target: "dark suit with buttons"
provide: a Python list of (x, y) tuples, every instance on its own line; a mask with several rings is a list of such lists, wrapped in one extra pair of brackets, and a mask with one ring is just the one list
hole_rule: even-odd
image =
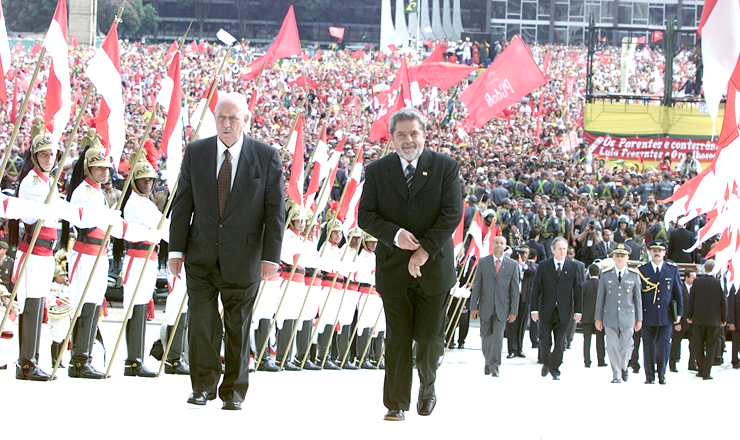
[[(463, 216), (458, 166), (455, 160), (424, 148), (419, 160), (409, 189), (406, 182), (400, 159), (396, 153), (390, 154), (372, 163), (366, 168), (364, 190), (359, 204), (358, 223), (361, 228), (379, 240), (376, 250), (376, 287), (383, 301), (387, 326), (385, 383), (383, 393), (385, 406), (390, 410), (409, 410), (412, 381), (412, 341), (416, 341), (416, 363), (420, 381), (420, 399), (433, 396), (438, 358), (443, 354), (445, 307), (448, 293), (456, 281), (452, 234)], [(408, 270), (408, 263), (413, 252), (401, 249), (393, 244), (399, 228), (406, 229), (418, 239), (422, 248), (429, 254), (429, 259), (421, 268), (421, 277), (413, 279)]]
[[(284, 221), (283, 175), (277, 150), (263, 143), (245, 136), (230, 194), (223, 215), (219, 215), (217, 187), (217, 137), (191, 142), (185, 150), (176, 198), (173, 203), (169, 251), (183, 252), (189, 296), (189, 337), (191, 380), (194, 391), (216, 392), (221, 374), (220, 350), (222, 339), (225, 345), (225, 376), (218, 390), (222, 400), (244, 401), (248, 386), (249, 331), (252, 310), (261, 276), (261, 261), (279, 263)], [(219, 294), (224, 308), (223, 328), (217, 305)]]
[(652, 263), (648, 262), (638, 267), (641, 277), (643, 315), (642, 340), (643, 344), (644, 368), (647, 380), (654, 382), (656, 371), (659, 377), (664, 377), (669, 356), (671, 342), (670, 338), (673, 321), (670, 310), (671, 301), (675, 300), (679, 316), (683, 316), (683, 295), (681, 291), (681, 281), (678, 267), (667, 262), (663, 262), (659, 280), (653, 268)]
[(686, 318), (692, 320), (692, 327), (693, 357), (697, 360), (698, 368), (698, 376), (703, 377), (709, 377), (716, 350), (718, 346), (719, 335), (722, 325), (727, 322), (727, 301), (719, 279), (709, 274), (701, 274), (694, 280), (686, 309)]
[(526, 325), (531, 320), (529, 311), (530, 307), (532, 292), (532, 287), (537, 268), (537, 264), (531, 260), (527, 260), (524, 267), (520, 266), (522, 274), (519, 305), (516, 315), (516, 320), (512, 323), (508, 323), (506, 328), (507, 338), (508, 353), (518, 354), (523, 356), (523, 341)]
[[(695, 362), (695, 358), (693, 357), (691, 333), (691, 324), (688, 323), (686, 316), (682, 316), (680, 324), (680, 330), (676, 330), (675, 325), (672, 332), (671, 341), (671, 347), (669, 360), (671, 368), (674, 368), (675, 364), (680, 360), (681, 354), (681, 343), (684, 338), (689, 338), (689, 357), (690, 359), (688, 365), (690, 365)], [(688, 304), (689, 300), (690, 292), (685, 282), (681, 282), (681, 287), (684, 304)]]
[(591, 277), (583, 283), (583, 313), (581, 321), (583, 330), (584, 340), (584, 345), (583, 349), (585, 366), (590, 368), (591, 362), (591, 337), (595, 334), (596, 344), (596, 352), (598, 365), (604, 365), (606, 352), (605, 349), (605, 334), (603, 330), (597, 330), (595, 326), (595, 317), (599, 278), (597, 277)]
[[(531, 309), (532, 312), (538, 312), (540, 325), (540, 347), (543, 363), (552, 375), (559, 375), (559, 367), (562, 362), (567, 327), (572, 320), (575, 313), (583, 314), (583, 295), (582, 286), (584, 274), (580, 267), (572, 260), (566, 258), (560, 275), (557, 274), (554, 258), (548, 258), (539, 265), (535, 277)], [(554, 335), (554, 348), (552, 345)]]

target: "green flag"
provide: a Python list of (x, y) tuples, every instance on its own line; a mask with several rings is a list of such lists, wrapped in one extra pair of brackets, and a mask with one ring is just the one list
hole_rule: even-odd
[(419, 2), (415, 0), (411, 0), (405, 9), (405, 12), (410, 14), (411, 13), (417, 13), (418, 11), (419, 6)]

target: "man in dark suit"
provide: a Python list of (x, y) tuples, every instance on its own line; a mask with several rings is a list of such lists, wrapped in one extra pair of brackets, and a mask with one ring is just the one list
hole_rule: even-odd
[(517, 316), (519, 305), (520, 288), (519, 283), (519, 266), (513, 259), (503, 256), (506, 248), (506, 239), (502, 236), (498, 236), (493, 239), (493, 253), (482, 258), (478, 267), (470, 299), (471, 318), (476, 319), (480, 317), (480, 329), (483, 355), (486, 362), (484, 372), (498, 378), (501, 359), (504, 333), (507, 323), (513, 323)]
[(713, 363), (721, 329), (727, 322), (727, 301), (719, 279), (710, 274), (714, 268), (715, 261), (711, 259), (704, 263), (704, 272), (696, 278), (692, 286), (686, 310), (687, 321), (692, 324), (693, 356), (697, 361), (699, 367), (697, 375), (705, 380), (711, 380), (711, 368)]
[[(249, 331), (253, 306), (260, 279), (269, 277), (277, 273), (284, 225), (284, 203), (282, 170), (277, 149), (245, 136), (242, 130), (248, 119), (247, 101), (243, 95), (231, 93), (220, 98), (216, 107), (217, 136), (189, 143), (184, 155), (177, 194), (173, 206), (170, 230), (169, 264), (172, 274), (179, 277), (184, 260), (189, 297), (189, 352), (192, 390), (188, 403), (202, 405), (216, 398), (217, 387), (224, 409), (239, 410), (248, 388)], [(225, 345), (225, 375), (219, 388), (221, 372), (220, 351), (222, 340)], [(219, 294), (224, 309), (223, 324), (218, 311)]]
[(729, 289), (729, 294), (727, 298), (728, 306), (728, 318), (729, 328), (732, 333), (732, 351), (731, 360), (733, 368), (736, 369), (740, 368), (740, 358), (738, 355), (740, 352), (740, 299), (737, 290), (733, 285)]
[(537, 228), (532, 228), (529, 232), (529, 236), (530, 240), (526, 242), (526, 246), (530, 248), (530, 256), (535, 256), (537, 257), (532, 259), (538, 264), (541, 263), (546, 257), (546, 252), (544, 246), (539, 242), (541, 231)]
[(516, 319), (513, 323), (507, 324), (507, 328), (508, 358), (519, 357), (524, 359), (523, 346), (523, 341), (526, 325), (531, 320), (529, 310), (531, 301), (532, 287), (537, 268), (537, 264), (529, 258), (530, 249), (526, 246), (522, 246), (516, 251), (515, 260), (519, 265), (521, 283), (519, 304)]
[(693, 252), (687, 253), (683, 251), (690, 248), (694, 245), (695, 239), (694, 233), (690, 231), (683, 225), (678, 225), (670, 234), (670, 241), (668, 242), (667, 259), (677, 263), (694, 263)]
[(384, 420), (403, 420), (409, 408), (412, 380), (412, 341), (416, 341), (416, 363), (420, 384), (417, 411), (420, 415), (430, 415), (436, 403), (434, 386), (438, 359), (443, 353), (445, 310), (448, 292), (456, 282), (452, 234), (463, 216), (458, 164), (452, 159), (424, 148), (426, 125), (421, 113), (406, 107), (391, 116), (389, 128), (396, 151), (372, 163), (366, 168), (364, 190), (359, 204), (358, 223), (361, 228), (379, 240), (376, 250), (376, 287), (383, 301), (387, 325), (385, 382), (383, 393), (384, 403), (388, 410)]
[[(681, 343), (684, 338), (689, 338), (689, 355), (688, 370), (699, 370), (696, 367), (696, 360), (693, 356), (691, 336), (689, 332), (691, 326), (688, 322), (686, 316), (683, 316), (680, 323), (675, 325), (672, 333), (671, 340), (672, 340), (669, 361), (669, 368), (671, 372), (678, 372), (677, 368), (677, 364), (680, 359), (681, 353)], [(686, 268), (683, 274), (683, 282), (681, 286), (683, 295), (683, 300), (684, 304), (688, 304), (691, 287), (696, 277), (696, 271), (690, 268)]]
[(593, 255), (592, 253), (593, 260), (602, 260), (607, 259), (616, 246), (617, 242), (616, 244), (612, 239), (612, 233), (610, 229), (605, 229), (602, 233), (602, 240), (594, 244), (592, 249)]
[[(678, 267), (664, 261), (666, 246), (664, 242), (654, 241), (649, 244), (651, 261), (638, 267), (641, 274), (643, 317), (642, 338), (646, 384), (654, 384), (656, 372), (661, 385), (666, 384), (665, 374), (670, 351), (672, 325), (679, 324), (683, 311), (683, 296), (680, 286), (681, 282)], [(672, 300), (676, 302), (676, 319), (672, 316), (671, 307)]]
[(538, 267), (534, 282), (531, 312), (532, 320), (541, 322), (540, 335), (540, 347), (543, 363), (542, 374), (543, 378), (550, 372), (554, 380), (559, 380), (560, 374), (559, 368), (562, 362), (567, 328), (572, 319), (579, 323), (582, 315), (583, 299), (582, 285), (584, 274), (579, 265), (572, 260), (566, 258), (568, 247), (566, 239), (562, 237), (557, 237), (552, 241), (551, 250), (554, 256), (542, 262)]
[(590, 368), (591, 362), (591, 336), (595, 334), (598, 366), (606, 366), (605, 359), (605, 334), (603, 330), (598, 330), (595, 326), (595, 315), (600, 271), (599, 266), (593, 264), (589, 266), (589, 279), (583, 283), (583, 315), (581, 320), (584, 338), (584, 364), (586, 368)]
[(629, 259), (632, 261), (640, 261), (640, 254), (641, 248), (639, 244), (634, 241), (634, 229), (630, 227), (625, 229), (626, 238), (624, 244), (630, 248), (630, 254)]

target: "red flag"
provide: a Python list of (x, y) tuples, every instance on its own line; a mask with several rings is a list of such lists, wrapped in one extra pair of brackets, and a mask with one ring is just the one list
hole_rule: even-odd
[[(357, 162), (352, 170), (352, 174), (349, 178), (345, 192), (344, 198), (338, 212), (338, 218), (344, 219), (349, 211), (350, 205), (353, 198), (358, 189), (360, 182), (363, 168), (361, 163)], [(357, 154), (362, 154), (360, 150)]]
[(32, 48), (31, 51), (31, 55), (35, 56), (39, 54), (42, 48), (41, 44), (38, 42), (36, 42)]
[(651, 38), (653, 43), (655, 43), (662, 40), (663, 39), (663, 35), (661, 31), (653, 31), (652, 34)]
[(302, 76), (301, 76), (292, 81), (291, 81), (286, 84), (290, 86), (294, 85), (298, 85), (300, 87), (305, 88), (308, 84), (308, 87), (314, 89), (318, 87), (320, 83), (318, 83), (309, 77), (306, 81), (306, 77)]
[(206, 54), (207, 48), (208, 50), (209, 45), (208, 41), (204, 41), (204, 42), (198, 45), (198, 51), (203, 54)]
[(378, 140), (390, 137), (389, 126), (390, 116), (405, 106), (404, 99), (410, 99), (410, 87), (406, 62), (404, 57), (400, 68), (389, 90), (382, 92), (378, 95), (379, 108), (375, 119), (372, 124), (369, 133), (370, 140)]
[(316, 61), (317, 60), (321, 60), (321, 53), (322, 55), (321, 49), (317, 49), (312, 59)]
[(640, 36), (637, 40), (637, 44), (645, 44), (646, 42), (646, 37), (644, 36)]
[(303, 206), (303, 190), (305, 178), (304, 171), (304, 147), (303, 124), (303, 115), (299, 114), (294, 131), (288, 144), (295, 144), (295, 148), (288, 147), (288, 150), (293, 150), (293, 158), (291, 167), (290, 180), (286, 193), (298, 206)]
[(305, 199), (318, 192), (320, 182), (328, 173), (327, 163), (329, 158), (328, 153), (328, 148), (326, 130), (326, 124), (324, 124), (313, 155), (314, 159), (314, 164), (312, 169), (310, 182), (305, 194), (304, 199)]
[(343, 39), (344, 31), (345, 33), (345, 28), (335, 27), (329, 27), (329, 34), (333, 37), (337, 38), (341, 41)]
[(17, 42), (13, 47), (11, 52), (14, 54), (23, 53), (25, 52), (25, 49), (23, 45), (19, 42)]
[(178, 43), (177, 41), (173, 41), (165, 55), (165, 61), (166, 63), (170, 63), (171, 61), (178, 49)]
[[(545, 94), (543, 90), (539, 98), (539, 102), (537, 112), (537, 123), (536, 128), (535, 135), (539, 140), (541, 133), (542, 111), (544, 99)], [(552, 57), (552, 53), (547, 53), (544, 60), (543, 67), (545, 77), (547, 77), (549, 72), (549, 68), (551, 63)]]
[(361, 110), (359, 106), (359, 100), (357, 96), (358, 95), (354, 95), (347, 107), (351, 108), (350, 112), (355, 115), (359, 115)]
[(353, 52), (352, 51), (351, 58), (356, 59), (362, 59), (364, 56), (364, 51), (361, 49)]
[(442, 43), (440, 40), (437, 44), (430, 55), (424, 60), (422, 64), (440, 62), (444, 62), (444, 55), (442, 47)]
[(256, 105), (257, 101), (259, 97), (259, 91), (258, 93), (256, 86), (252, 91), (252, 92), (249, 104), (249, 109), (250, 113), (254, 113), (254, 109)]
[(6, 27), (4, 14), (2, 11), (2, 7), (0, 4), (0, 102), (7, 103), (5, 80), (8, 76), (11, 66), (11, 55), (9, 42)]
[(198, 50), (198, 46), (195, 40), (193, 41), (192, 41), (190, 45), (186, 46), (183, 51), (184, 56), (185, 55), (192, 55), (197, 54)]
[(72, 39), (71, 40), (71, 46), (75, 48), (79, 46), (77, 37), (75, 36), (77, 35), (73, 35)]
[(67, 43), (67, 10), (65, 0), (59, 0), (56, 7), (54, 16), (44, 41), (47, 52), (52, 59), (48, 77), (44, 119), (46, 128), (52, 131), (52, 138), (55, 143), (59, 140), (69, 121), (71, 113), (71, 93), (69, 65), (69, 49)]
[(740, 128), (738, 124), (739, 116), (736, 110), (738, 106), (738, 94), (740, 90), (740, 58), (739, 58), (731, 77), (727, 87), (727, 96), (725, 106), (725, 111), (720, 135), (717, 144), (718, 149), (715, 154), (715, 158), (719, 154), (720, 150), (731, 143), (738, 137)]
[(10, 115), (10, 121), (13, 125), (16, 123), (18, 110), (18, 85), (20, 75), (16, 75), (16, 79), (14, 82), (13, 94), (12, 107)]
[(460, 96), (460, 100), (466, 105), (469, 115), (465, 125), (473, 124), (479, 128), (491, 119), (538, 87), (546, 84), (546, 79), (534, 60), (529, 50), (520, 38), (515, 38), (513, 42), (502, 52), (485, 72)]
[(291, 5), (278, 34), (265, 54), (252, 62), (250, 66), (251, 68), (250, 72), (242, 76), (242, 79), (249, 80), (257, 76), (263, 68), (273, 63), (278, 59), (301, 55), (301, 49), (300, 42), (293, 6)]
[(453, 248), (456, 248), (463, 243), (464, 219), (464, 213), (465, 205), (463, 202), (463, 214), (458, 225), (453, 234)]
[(419, 87), (423, 87), (429, 84), (442, 90), (446, 90), (453, 86), (476, 70), (476, 67), (462, 64), (441, 62), (425, 62), (422, 63), (409, 69), (409, 82), (418, 81)]

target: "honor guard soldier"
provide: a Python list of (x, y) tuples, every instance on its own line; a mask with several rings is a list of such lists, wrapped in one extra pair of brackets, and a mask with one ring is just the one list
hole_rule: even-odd
[[(356, 279), (357, 263), (361, 245), (362, 231), (358, 228), (353, 228), (348, 235), (348, 242), (344, 245), (350, 247), (345, 251), (342, 247), (342, 260), (345, 265), (349, 282), (346, 289), (343, 294), (343, 300), (340, 308), (338, 321), (337, 323), (339, 330), (337, 337), (337, 343), (340, 363), (344, 354), (347, 351), (352, 337), (353, 322), (357, 312), (358, 303), (360, 296), (359, 288), (360, 282)], [(355, 370), (360, 368), (353, 363), (346, 360), (344, 364), (339, 366), (345, 369)], [(352, 359), (352, 356), (348, 354), (347, 359)]]
[[(92, 216), (87, 218), (83, 215), (77, 225), (77, 239), (68, 255), (71, 304), (75, 310), (82, 299), (86, 284), (90, 283), (80, 314), (73, 328), (71, 361), (68, 370), (68, 375), (74, 378), (105, 379), (105, 373), (99, 371), (91, 365), (93, 344), (96, 337), (101, 307), (107, 287), (109, 263), (107, 258), (101, 258), (93, 274), (92, 269), (106, 233), (100, 228), (105, 219)], [(84, 149), (73, 171), (67, 199), (78, 208), (90, 208), (94, 210), (107, 207), (107, 202), (100, 185), (109, 180), (110, 159), (106, 154), (95, 129), (91, 129), (84, 138), (81, 145)], [(62, 229), (62, 242), (66, 243), (69, 232), (69, 224)], [(111, 210), (110, 215), (119, 215)]]
[(642, 331), (644, 362), (644, 368), (646, 375), (646, 384), (654, 384), (656, 371), (660, 385), (666, 383), (665, 374), (670, 351), (672, 326), (679, 323), (683, 312), (683, 298), (678, 267), (664, 260), (666, 246), (664, 242), (654, 241), (648, 245), (652, 261), (642, 264), (639, 268), (641, 282), (643, 313), (643, 326)]
[[(357, 327), (359, 332), (357, 339), (357, 358), (361, 358), (366, 347), (370, 344), (360, 368), (365, 369), (376, 369), (372, 362), (378, 362), (383, 343), (385, 324), (385, 317), (382, 311), (382, 301), (375, 287), (375, 278), (376, 260), (375, 251), (378, 239), (363, 232), (362, 249), (358, 257), (358, 267), (357, 278), (360, 283), (359, 287), (361, 296), (359, 302), (360, 306), (364, 305), (364, 311), (358, 319)], [(381, 314), (379, 320), (377, 314)]]
[[(303, 323), (302, 329), (297, 332), (296, 339), (304, 338), (308, 339), (308, 350), (310, 351), (313, 344), (311, 340), (312, 326), (313, 322), (322, 303), (319, 302), (322, 297), (322, 275), (319, 266), (319, 255), (317, 247), (319, 223), (305, 226), (305, 234), (308, 234), (307, 240), (306, 255), (302, 256), (301, 261), (305, 263), (305, 271), (304, 281), (309, 297), (299, 320)], [(307, 355), (299, 349), (296, 357), (298, 366), (305, 356), (306, 360), (302, 368), (308, 370), (321, 370), (321, 368), (312, 361), (311, 357)], [(313, 211), (308, 211), (307, 216), (309, 219), (313, 217)]]
[[(322, 271), (322, 295), (319, 301), (323, 308), (320, 312), (320, 318), (317, 323), (317, 327), (321, 332), (318, 337), (318, 365), (324, 369), (335, 370), (342, 369), (332, 361), (331, 350), (331, 331), (340, 306), (341, 297), (344, 290), (345, 278), (342, 272), (342, 250), (339, 246), (343, 237), (342, 224), (339, 220), (333, 220), (327, 227), (327, 238), (319, 252), (321, 256), (319, 266)], [(320, 363), (326, 358), (323, 365)]]
[[(70, 318), (73, 312), (69, 298), (69, 288), (66, 256), (66, 252), (60, 251), (55, 256), (55, 265), (54, 280), (47, 298), (48, 310), (48, 315), (50, 327), (50, 335), (52, 340), (51, 349), (51, 358), (53, 366), (60, 353), (64, 352), (63, 342), (69, 330), (70, 322)], [(61, 362), (60, 363), (60, 368), (66, 368)]]
[[(21, 220), (25, 225), (22, 237), (18, 240), (12, 240), (13, 245), (18, 244), (12, 281), (17, 285), (17, 299), (20, 311), (19, 320), (19, 335), (20, 349), (15, 378), (23, 380), (48, 381), (51, 376), (38, 368), (38, 358), (42, 320), (44, 312), (44, 298), (48, 295), (54, 275), (55, 265), (54, 252), (57, 242), (58, 220), (45, 221), (29, 257), (27, 252), (36, 226), (36, 222), (43, 219), (22, 216)], [(53, 180), (50, 176), (61, 154), (50, 134), (44, 132), (42, 120), (39, 128), (38, 121), (34, 124), (32, 145), (27, 154), (31, 157), (26, 162), (18, 177), (21, 182), (17, 192), (18, 198), (30, 201), (38, 205), (43, 205), (50, 191), (52, 191), (52, 201), (59, 198), (57, 188), (53, 187)], [(19, 277), (20, 268), (27, 257), (26, 271)], [(18, 236), (16, 222), (14, 237)]]
[[(127, 358), (124, 365), (124, 376), (156, 377), (157, 373), (148, 369), (144, 364), (144, 345), (146, 326), (147, 306), (151, 299), (156, 285), (158, 258), (158, 245), (156, 245), (148, 261), (146, 259), (150, 245), (160, 241), (160, 232), (156, 229), (163, 215), (154, 203), (149, 199), (157, 174), (153, 165), (149, 163), (142, 151), (138, 160), (132, 169), (132, 180), (124, 199), (122, 210), (124, 220), (131, 225), (139, 225), (147, 238), (142, 240), (141, 234), (127, 234), (125, 245), (127, 250), (123, 265), (123, 284), (124, 310), (128, 310), (130, 303), (134, 302), (132, 313), (126, 325)], [(161, 230), (169, 231), (168, 220)]]
[(595, 326), (598, 331), (605, 330), (607, 349), (613, 374), (612, 383), (620, 383), (628, 379), (628, 364), (632, 349), (632, 339), (634, 331), (639, 331), (642, 325), (642, 317), (641, 282), (638, 270), (626, 267), (630, 252), (630, 248), (620, 242), (613, 251), (614, 267), (606, 270), (600, 276), (597, 293), (595, 317)]
[(165, 374), (186, 375), (190, 374), (189, 366), (185, 362), (183, 358), (185, 336), (185, 332), (187, 324), (187, 301), (185, 301), (182, 313), (178, 322), (177, 317), (180, 312), (180, 307), (183, 303), (183, 299), (187, 291), (185, 268), (183, 267), (180, 277), (175, 277), (170, 271), (168, 266), (167, 270), (168, 292), (165, 309), (166, 330), (160, 339), (165, 349), (171, 332), (175, 332), (170, 349), (165, 360)]
[[(310, 321), (308, 327), (308, 335), (305, 331), (305, 322), (298, 322), (301, 307), (305, 298), (307, 287), (305, 283), (305, 258), (308, 246), (302, 235), (307, 218), (305, 210), (295, 203), (291, 203), (286, 218), (286, 230), (283, 236), (281, 255), (280, 276), (283, 280), (281, 291), (284, 295), (281, 308), (276, 319), (278, 329), (277, 336), (276, 364), (283, 363), (283, 368), (288, 371), (299, 371), (300, 367), (294, 364), (291, 359), (292, 342), (291, 338), (294, 326), (299, 325), (302, 333), (296, 335), (296, 347), (299, 354), (303, 355), (310, 347)], [(283, 357), (287, 350), (288, 358), (283, 362)], [(298, 263), (293, 271), (297, 259)]]

